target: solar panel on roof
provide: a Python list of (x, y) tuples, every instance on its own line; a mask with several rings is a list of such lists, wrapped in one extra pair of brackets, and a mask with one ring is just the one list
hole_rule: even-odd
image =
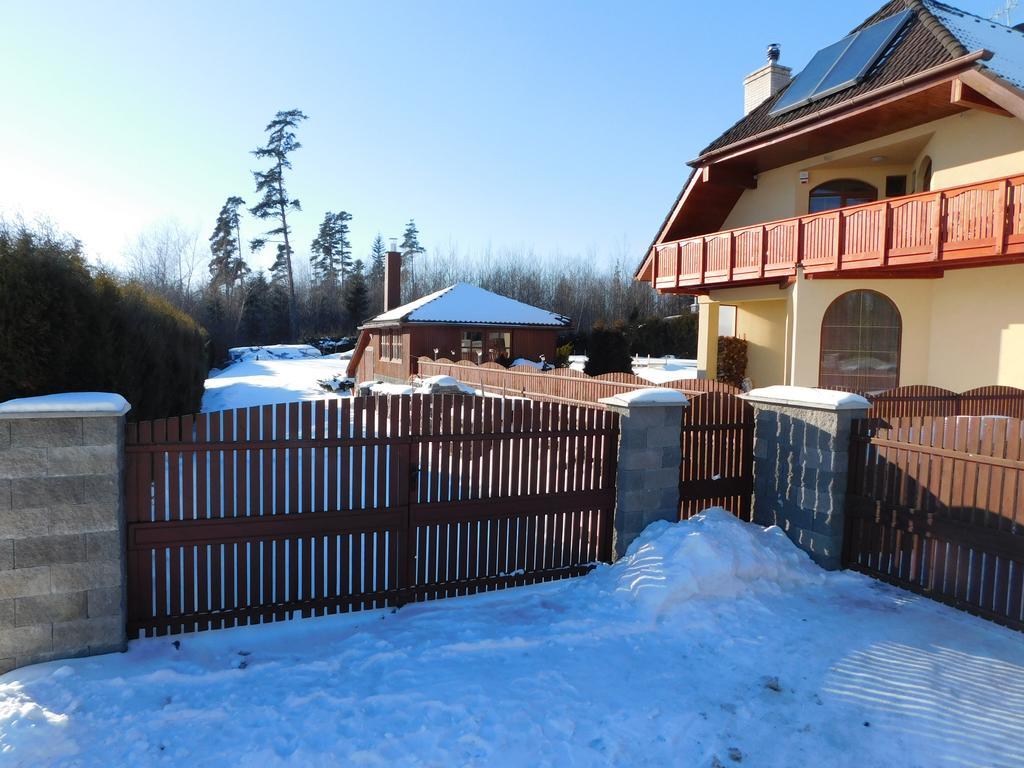
[(886, 18), (818, 51), (808, 64), (792, 82), (769, 113), (774, 116), (791, 110), (852, 86), (860, 81), (885, 51), (912, 14), (908, 9), (897, 14)]

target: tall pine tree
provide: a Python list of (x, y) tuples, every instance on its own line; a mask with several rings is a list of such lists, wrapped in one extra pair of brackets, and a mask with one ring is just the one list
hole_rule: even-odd
[(385, 275), (386, 249), (382, 236), (379, 232), (374, 239), (370, 254), (370, 265), (368, 273), (369, 315), (374, 316), (383, 311), (384, 279)]
[(236, 195), (227, 199), (218, 215), (214, 229), (209, 239), (212, 256), (209, 265), (211, 277), (211, 288), (218, 290), (222, 288), (229, 297), (236, 282), (242, 280), (249, 270), (241, 252), (240, 223), (240, 215), (239, 208), (244, 205), (244, 200)]
[(407, 297), (421, 293), (420, 288), (416, 281), (416, 262), (415, 257), (426, 252), (419, 242), (419, 234), (414, 220), (410, 219), (405, 228), (402, 241), (399, 249), (402, 255), (402, 270), (403, 296)]
[(351, 214), (343, 211), (336, 213), (326, 212), (317, 235), (311, 245), (312, 254), (310, 259), (314, 275), (324, 288), (333, 290), (343, 283), (345, 274), (351, 266), (351, 247), (349, 239), (349, 222), (352, 218)]
[[(262, 194), (260, 201), (251, 209), (251, 213), (258, 218), (277, 222), (275, 226), (264, 234), (270, 237), (282, 236), (283, 243), (278, 250), (278, 259), (283, 261), (282, 265), (275, 264), (271, 271), (277, 276), (277, 271), (283, 271), (286, 277), (289, 299), (289, 326), (293, 341), (298, 336), (298, 321), (294, 274), (292, 263), (293, 251), (290, 244), (290, 230), (287, 218), (288, 211), (301, 211), (300, 201), (290, 197), (284, 185), (284, 171), (291, 168), (290, 153), (302, 147), (295, 137), (294, 128), (308, 117), (299, 110), (279, 111), (265, 129), (268, 134), (267, 144), (252, 151), (257, 158), (270, 160), (271, 165), (266, 171), (253, 171), (257, 193)], [(259, 238), (252, 241), (253, 251), (265, 246), (266, 238)]]
[(343, 302), (348, 328), (353, 330), (366, 319), (368, 311), (368, 294), (362, 260), (355, 260), (351, 275), (345, 286)]

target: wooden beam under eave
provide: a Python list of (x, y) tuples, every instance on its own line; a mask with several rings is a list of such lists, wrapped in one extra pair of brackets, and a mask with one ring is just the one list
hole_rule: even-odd
[(757, 189), (757, 179), (755, 173), (751, 170), (712, 165), (704, 165), (701, 170), (704, 183), (741, 187), (747, 189)]
[(1024, 120), (1024, 93), (988, 72), (978, 69), (969, 69), (960, 74), (959, 78), (974, 91), (1006, 110), (1011, 114), (1019, 119)]
[(850, 269), (833, 272), (826, 272), (806, 273), (805, 278), (809, 280), (827, 280), (841, 279), (846, 280), (869, 279), (938, 279), (943, 277), (945, 268), (911, 269), (904, 269), (896, 268), (890, 269), (864, 268), (862, 269)]
[(958, 77), (951, 80), (951, 104), (961, 107), (983, 111), (1006, 117), (1013, 117), (1012, 113), (997, 104), (984, 96), (976, 90), (965, 83)]

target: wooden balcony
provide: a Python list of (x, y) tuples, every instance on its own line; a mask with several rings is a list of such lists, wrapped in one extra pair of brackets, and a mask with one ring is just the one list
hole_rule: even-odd
[(663, 292), (699, 293), (711, 289), (770, 282), (795, 276), (799, 265), (810, 277), (901, 277), (938, 276), (947, 268), (1005, 263), (1021, 259), (1024, 254), (1024, 174), (935, 191), (887, 199), (866, 204), (707, 234), (653, 246), (652, 286)]

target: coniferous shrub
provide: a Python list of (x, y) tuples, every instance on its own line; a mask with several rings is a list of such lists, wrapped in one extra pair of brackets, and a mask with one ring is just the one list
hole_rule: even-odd
[(721, 336), (718, 340), (718, 347), (717, 380), (740, 387), (746, 374), (747, 362), (747, 339), (729, 336)]
[(132, 418), (143, 419), (182, 414), (199, 409), (205, 377), (205, 333), (200, 326), (170, 304), (135, 285), (121, 283), (110, 274), (91, 275), (76, 241), (45, 231), (0, 223), (0, 402), (11, 398), (77, 391), (105, 391), (121, 393), (132, 405)]
[(617, 320), (610, 328), (600, 321), (594, 325), (589, 338), (587, 349), (588, 361), (586, 365), (586, 374), (595, 376), (611, 372), (631, 372), (631, 361), (625, 323)]

